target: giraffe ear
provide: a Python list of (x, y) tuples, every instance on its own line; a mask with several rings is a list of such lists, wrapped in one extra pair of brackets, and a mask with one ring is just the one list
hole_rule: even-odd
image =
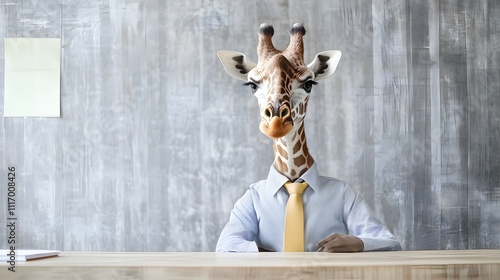
[(221, 50), (217, 54), (223, 65), (227, 73), (232, 77), (240, 80), (247, 81), (247, 75), (249, 71), (253, 69), (256, 65), (246, 57), (243, 53), (235, 52), (236, 51)]
[(335, 71), (340, 60), (341, 56), (341, 51), (337, 50), (331, 50), (329, 51), (325, 51), (317, 54), (315, 58), (307, 67), (315, 73), (315, 81), (321, 80), (326, 78), (332, 75)]

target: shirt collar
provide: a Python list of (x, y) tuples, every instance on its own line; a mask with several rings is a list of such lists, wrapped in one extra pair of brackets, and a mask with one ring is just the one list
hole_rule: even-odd
[[(274, 196), (283, 185), (288, 182), (288, 178), (283, 175), (276, 170), (274, 166), (271, 166), (266, 183), (266, 187), (265, 187), (267, 195)], [(300, 178), (301, 179), (308, 183), (309, 186), (316, 192), (319, 188), (319, 175), (315, 161), (313, 164)]]

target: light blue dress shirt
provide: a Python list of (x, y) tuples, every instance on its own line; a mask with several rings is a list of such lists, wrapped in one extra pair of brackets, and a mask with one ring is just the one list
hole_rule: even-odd
[[(303, 193), (304, 215), (304, 227), (305, 251), (317, 251), (316, 244), (323, 239), (335, 233), (354, 235), (364, 241), (364, 251), (395, 250), (401, 250), (400, 244), (386, 226), (377, 218), (361, 196), (342, 181), (332, 178), (319, 176), (315, 162), (313, 166), (300, 178), (310, 184)], [(285, 209), (289, 195), (283, 185), (289, 180), (272, 166), (267, 179), (251, 185), (247, 191), (235, 204), (228, 222), (222, 231), (218, 241), (216, 251), (221, 252), (256, 252), (261, 247), (273, 251), (283, 251), (283, 242)]]

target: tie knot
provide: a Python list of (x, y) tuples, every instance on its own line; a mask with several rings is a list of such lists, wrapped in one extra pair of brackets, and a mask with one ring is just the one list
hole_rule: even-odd
[(286, 182), (284, 186), (287, 190), (290, 195), (296, 193), (302, 195), (303, 191), (307, 188), (308, 184), (305, 182), (300, 183), (296, 183)]

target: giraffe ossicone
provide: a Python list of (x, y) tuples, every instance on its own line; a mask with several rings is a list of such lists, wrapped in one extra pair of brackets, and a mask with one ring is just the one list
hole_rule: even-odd
[(303, 37), (306, 33), (304, 26), (299, 23), (294, 24), (290, 30), (290, 42), (285, 50), (279, 50), (274, 47), (272, 40), (274, 29), (271, 24), (263, 23), (259, 29), (259, 42), (257, 47), (258, 61), (255, 65), (245, 54), (233, 51), (223, 50), (217, 53), (226, 71), (231, 77), (245, 81), (245, 85), (250, 86), (259, 104), (261, 121), (259, 127), (262, 132), (273, 139), (275, 158), (274, 165), (277, 170), (293, 181), (302, 175), (314, 162), (308, 151), (306, 141), (303, 123), (311, 90), (317, 81), (327, 78), (334, 73), (341, 57), (341, 52), (337, 50), (324, 51), (317, 54), (311, 63), (305, 65), (304, 60), (304, 50)]

